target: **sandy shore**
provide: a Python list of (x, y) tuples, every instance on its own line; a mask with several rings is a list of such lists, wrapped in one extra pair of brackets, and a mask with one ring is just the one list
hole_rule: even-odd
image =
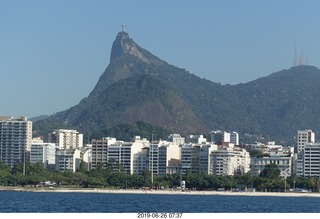
[(6, 187), (0, 186), (0, 191), (14, 191), (27, 192), (25, 191), (32, 192), (75, 192), (98, 193), (102, 193), (125, 194), (155, 194), (178, 195), (220, 195), (243, 196), (268, 196), (291, 197), (320, 197), (320, 193), (297, 193), (289, 192), (285, 193), (269, 192), (229, 192), (207, 191), (184, 191), (162, 190), (148, 190), (136, 189), (138, 190), (130, 189), (108, 189), (98, 188), (100, 189), (94, 188), (90, 189), (78, 188), (34, 188), (28, 187), (30, 188), (16, 187)]

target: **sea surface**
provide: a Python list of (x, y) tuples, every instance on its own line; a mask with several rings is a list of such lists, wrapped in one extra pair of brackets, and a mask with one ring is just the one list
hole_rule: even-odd
[(24, 192), (0, 191), (0, 213), (90, 213), (126, 213), (151, 212), (198, 213), (296, 213), (320, 213), (320, 198), (316, 197), (282, 197), (260, 196), (241, 196), (207, 195), (176, 195), (154, 194), (124, 194), (60, 192)]

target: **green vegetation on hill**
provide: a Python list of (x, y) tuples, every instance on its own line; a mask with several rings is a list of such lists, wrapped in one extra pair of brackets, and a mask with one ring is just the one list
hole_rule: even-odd
[(119, 124), (111, 128), (105, 129), (100, 130), (92, 133), (90, 137), (90, 139), (98, 139), (102, 137), (113, 137), (119, 140), (126, 141), (128, 142), (132, 140), (134, 136), (139, 136), (142, 138), (146, 138), (149, 140), (151, 140), (153, 134), (154, 139), (167, 139), (167, 138), (171, 133), (171, 132), (160, 127), (156, 127), (146, 123), (139, 121), (135, 123), (137, 124)]
[[(118, 124), (111, 128), (97, 127), (94, 129), (86, 131), (84, 137), (84, 142), (90, 143), (92, 139), (100, 139), (103, 137), (113, 137), (119, 140), (126, 141), (132, 141), (135, 136), (139, 136), (151, 140), (152, 133), (154, 135), (154, 139), (166, 139), (172, 132), (161, 127), (155, 126), (138, 120), (135, 124), (123, 123)], [(72, 129), (71, 127), (67, 126), (61, 122), (52, 123), (48, 120), (45, 120), (41, 122), (40, 121), (36, 123), (36, 129), (40, 131), (34, 131), (33, 136), (42, 136), (45, 141), (47, 140), (48, 134), (53, 132), (57, 127), (62, 128), (67, 128)]]

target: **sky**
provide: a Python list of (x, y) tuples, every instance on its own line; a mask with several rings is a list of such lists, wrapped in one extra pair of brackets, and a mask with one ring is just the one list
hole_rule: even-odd
[(320, 67), (320, 30), (319, 26), (320, 16), (320, 0), (270, 0), (266, 1), (248, 0), (203, 0), (199, 1), (183, 0), (164, 0), (158, 1), (136, 0), (85, 0), (0, 0), (0, 82), (0, 116), (23, 116), (32, 117), (45, 114), (49, 115), (70, 108), (89, 95), (109, 63), (112, 44), (122, 25), (126, 25), (125, 30), (136, 43), (170, 64), (183, 68), (193, 74), (217, 83), (234, 85), (248, 82), (281, 70), (292, 68), (295, 50), (298, 57), (303, 53), (309, 65)]

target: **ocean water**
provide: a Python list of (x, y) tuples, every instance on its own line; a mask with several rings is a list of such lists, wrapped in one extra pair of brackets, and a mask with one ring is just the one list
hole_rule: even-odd
[(314, 197), (282, 197), (260, 196), (234, 196), (212, 195), (175, 195), (153, 194), (118, 194), (98, 193), (38, 192), (22, 192), (0, 191), (0, 213), (85, 213), (124, 213), (153, 212), (198, 213), (296, 213), (320, 213), (320, 198)]

